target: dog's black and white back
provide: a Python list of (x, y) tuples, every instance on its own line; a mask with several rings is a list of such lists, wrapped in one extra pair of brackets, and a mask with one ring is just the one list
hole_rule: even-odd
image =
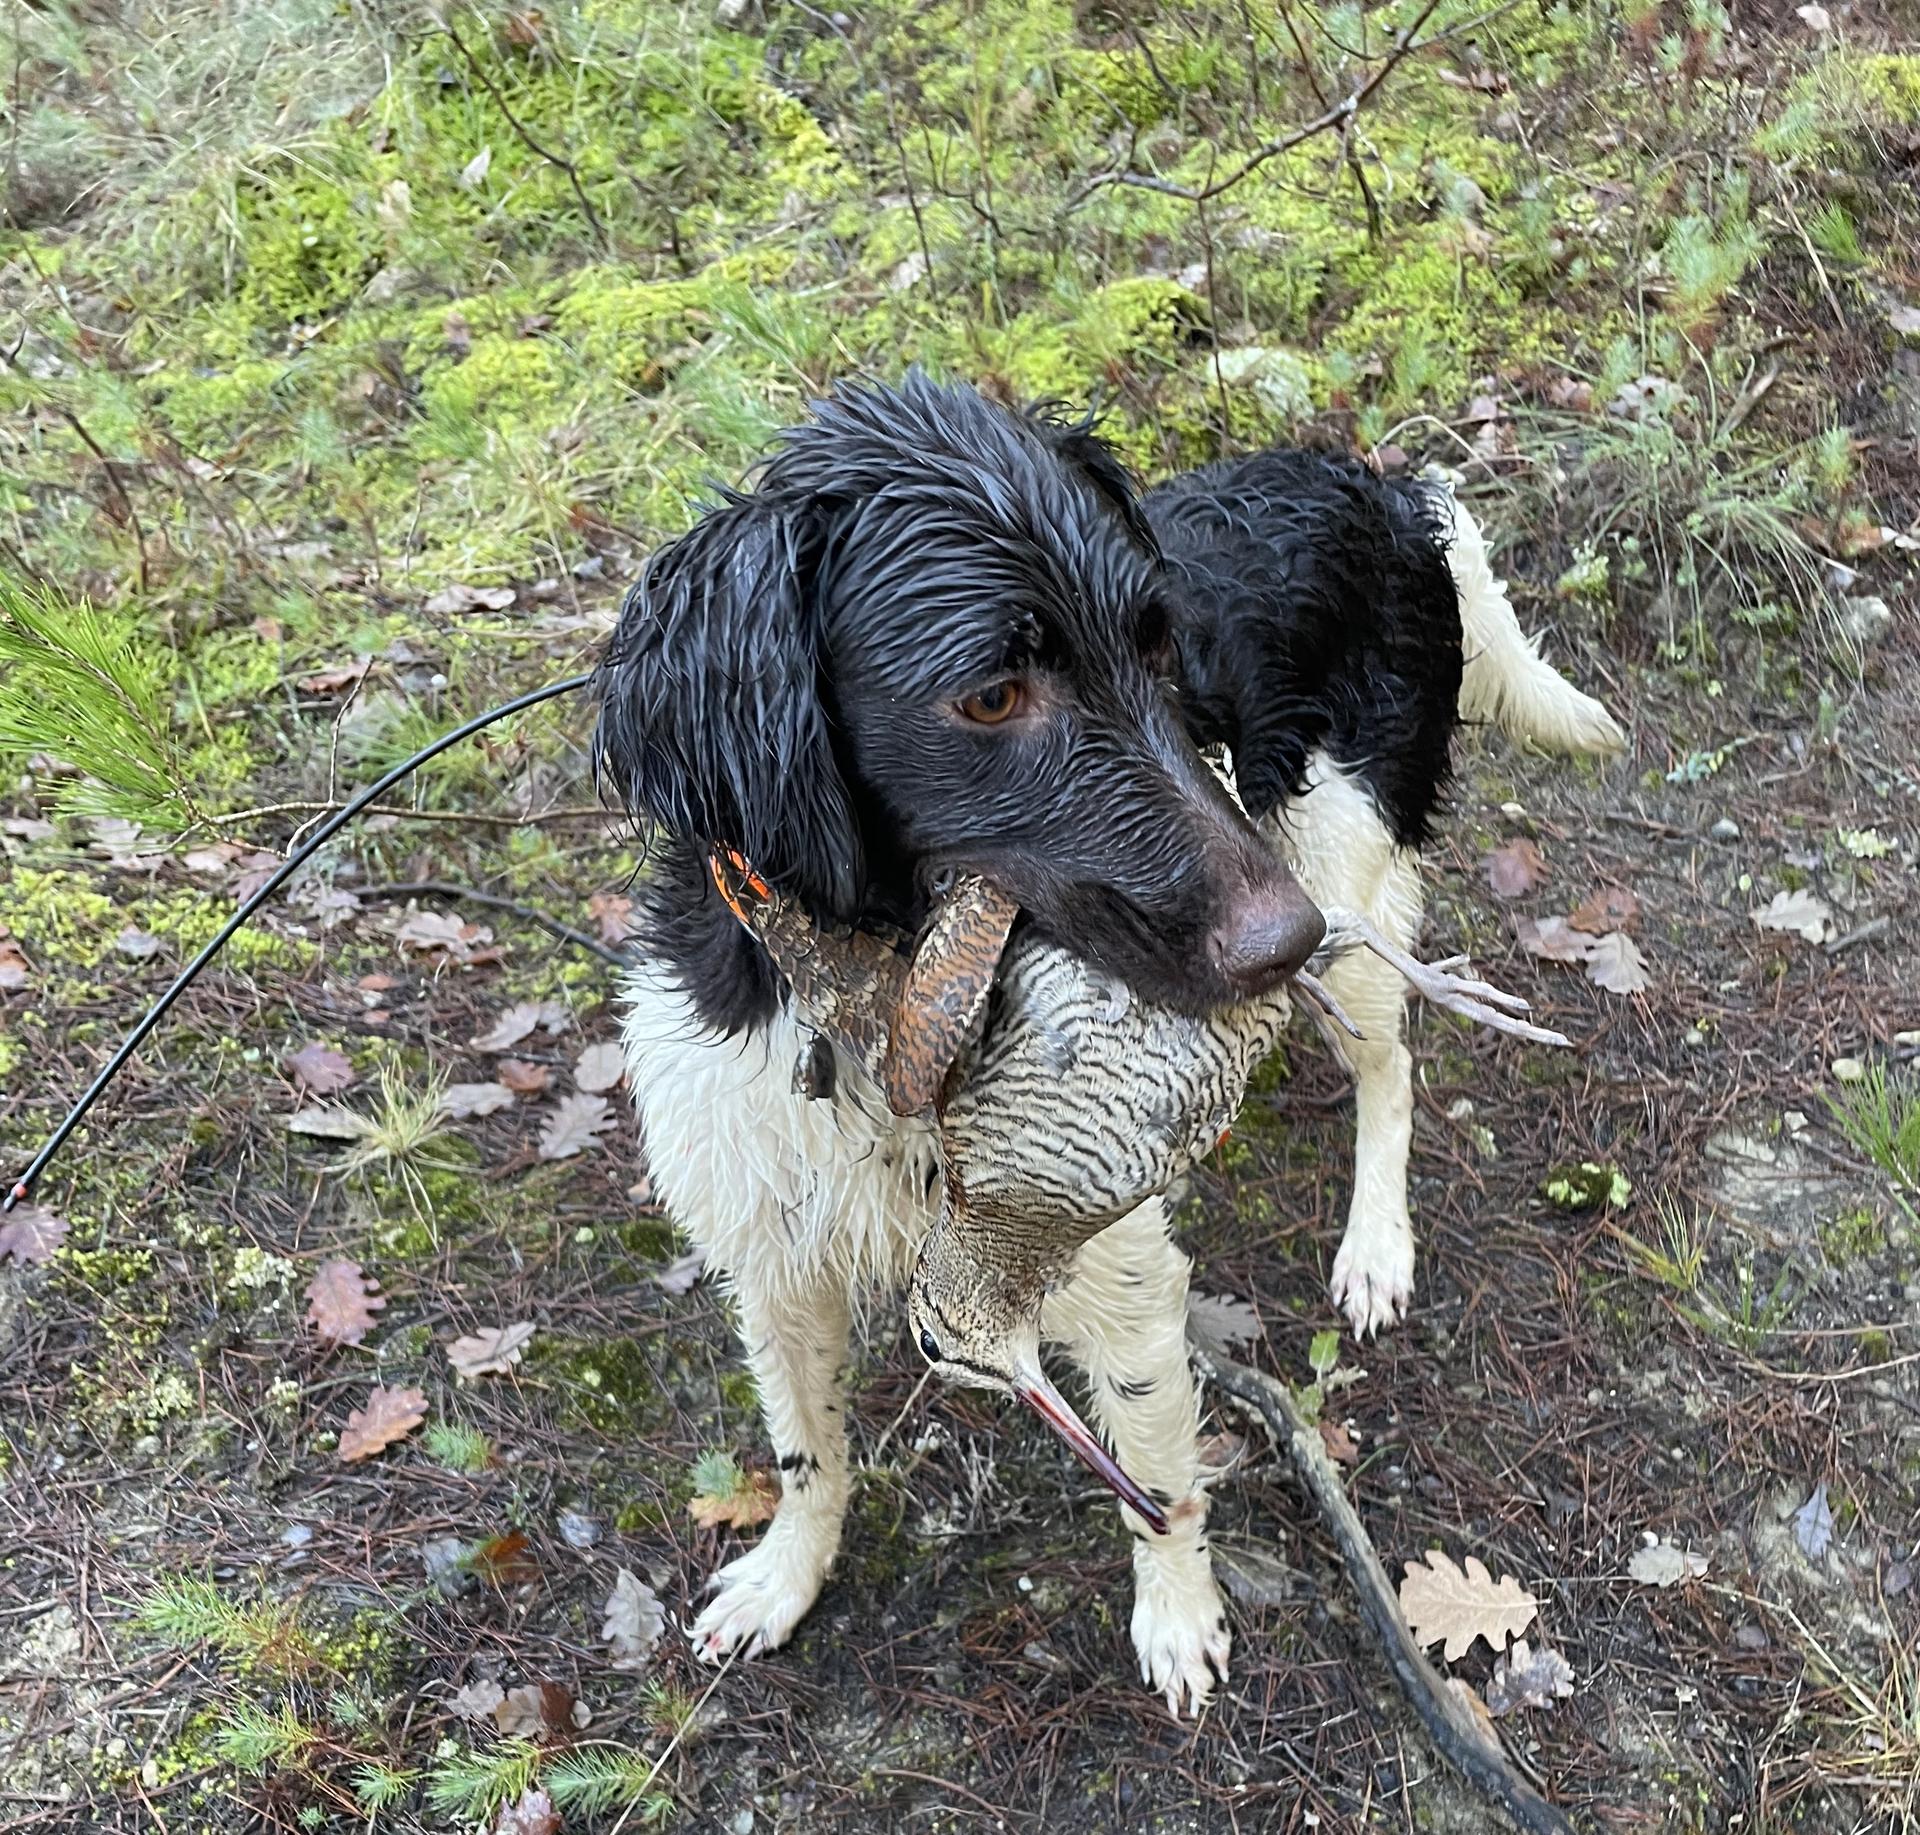
[[(778, 1646), (815, 1599), (837, 1548), (850, 1483), (839, 1377), (860, 1296), (902, 1282), (934, 1215), (939, 1167), (928, 1131), (892, 1118), (878, 1090), (789, 1011), (773, 967), (713, 891), (706, 853), (732, 846), (822, 923), (914, 926), (942, 875), (977, 871), (1009, 892), (1043, 933), (1144, 995), (1198, 1011), (1273, 985), (1302, 964), (1322, 930), (1287, 862), (1322, 902), (1360, 910), (1405, 944), (1420, 920), (1414, 848), (1432, 819), (1456, 714), (1522, 710), (1504, 723), (1577, 749), (1579, 723), (1604, 740), (1607, 716), (1531, 654), (1468, 520), (1431, 486), (1386, 485), (1351, 463), (1283, 453), (1209, 469), (1136, 500), (1126, 475), (1084, 425), (1015, 413), (915, 376), (899, 389), (849, 389), (819, 407), (755, 476), (654, 557), (628, 600), (601, 676), (600, 761), (621, 796), (660, 831), (625, 1038), (656, 1190), (729, 1283), (783, 1478), (782, 1506), (762, 1542), (720, 1572), (694, 1635), (704, 1656)], [(1124, 1465), (1170, 1507), (1174, 1533), (1150, 1538), (1136, 1517), (1134, 1641), (1145, 1679), (1177, 1708), (1205, 1702), (1230, 1643), (1205, 1544), (1195, 1393), (1184, 1342), (1187, 1266), (1156, 1199), (1089, 1242), (1041, 1321), (1086, 1373), (1094, 1416)], [(1404, 1188), (1411, 1097), (1398, 982), (1351, 957), (1335, 969), (1335, 992), (1371, 1037), (1348, 1052), (1360, 1088), (1356, 1194), (1333, 1285), (1360, 1330), (1403, 1308), (1413, 1259)], [(1194, 742), (1231, 749), (1241, 791), (1278, 846), (1265, 846)]]

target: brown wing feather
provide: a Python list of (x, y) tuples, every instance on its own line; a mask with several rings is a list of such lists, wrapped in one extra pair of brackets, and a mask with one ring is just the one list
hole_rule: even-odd
[(963, 878), (937, 908), (908, 969), (897, 1001), (884, 1060), (883, 1084), (891, 1110), (900, 1116), (914, 1115), (937, 1108), (947, 1077), (981, 1016), (1019, 907), (1010, 897), (980, 878)]

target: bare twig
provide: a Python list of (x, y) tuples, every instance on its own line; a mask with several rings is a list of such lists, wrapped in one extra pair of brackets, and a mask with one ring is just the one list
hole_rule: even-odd
[(1234, 187), (1272, 159), (1322, 133), (1346, 127), (1405, 58), (1425, 45), (1415, 43), (1416, 34), (1436, 9), (1440, 0), (1427, 0), (1414, 20), (1397, 35), (1390, 53), (1359, 87), (1306, 123), (1266, 143), (1225, 176), (1200, 187), (1190, 187), (1128, 168), (1096, 174), (1064, 203), (1063, 213), (1077, 209), (1099, 190), (1118, 184), (1144, 189), (1201, 204)]
[(1574, 1825), (1517, 1773), (1505, 1754), (1422, 1655), (1399, 1608), (1393, 1585), (1328, 1455), (1318, 1427), (1303, 1416), (1286, 1386), (1265, 1373), (1214, 1355), (1196, 1344), (1192, 1353), (1203, 1375), (1262, 1419), (1310, 1493), (1335, 1542), (1362, 1609), (1394, 1678), (1442, 1757), (1474, 1788), (1504, 1811), (1528, 1835), (1574, 1835)]
[[(527, 814), (435, 810), (378, 805), (365, 810), (364, 814), (417, 820), (508, 827), (532, 826), (584, 820), (618, 821), (617, 812), (594, 806), (571, 807)], [(342, 807), (340, 803), (320, 801), (295, 801), (254, 807), (203, 819), (212, 827), (231, 827), (250, 821), (283, 814), (332, 814)]]
[(521, 141), (536, 155), (564, 173), (604, 255), (613, 253), (609, 237), (585, 190), (576, 166), (569, 160), (540, 143), (514, 113), (495, 84), (450, 22), (442, 28), (469, 70), (485, 89)]

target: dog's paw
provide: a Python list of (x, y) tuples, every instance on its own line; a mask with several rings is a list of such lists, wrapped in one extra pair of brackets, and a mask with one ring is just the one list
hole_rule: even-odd
[(821, 1548), (818, 1538), (802, 1534), (782, 1534), (779, 1519), (759, 1546), (717, 1571), (707, 1585), (714, 1595), (691, 1627), (690, 1639), (696, 1659), (711, 1665), (735, 1654), (747, 1659), (783, 1646), (817, 1597), (832, 1559), (832, 1548)]
[(1173, 1715), (1200, 1714), (1210, 1703), (1216, 1684), (1226, 1679), (1232, 1643), (1224, 1605), (1203, 1544), (1176, 1553), (1142, 1547), (1135, 1563), (1136, 1595), (1130, 1633), (1146, 1686), (1164, 1698)]
[(1414, 1257), (1414, 1245), (1410, 1226), (1400, 1219), (1383, 1225), (1364, 1225), (1356, 1220), (1350, 1224), (1335, 1259), (1330, 1285), (1332, 1299), (1346, 1314), (1356, 1337), (1363, 1340), (1404, 1318), (1411, 1298)]

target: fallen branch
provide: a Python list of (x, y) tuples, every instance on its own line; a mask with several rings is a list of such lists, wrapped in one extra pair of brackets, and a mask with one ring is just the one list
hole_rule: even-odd
[(1305, 1419), (1285, 1385), (1264, 1373), (1216, 1356), (1196, 1344), (1192, 1351), (1201, 1373), (1263, 1420), (1313, 1498), (1334, 1539), (1362, 1609), (1394, 1678), (1443, 1759), (1481, 1794), (1504, 1811), (1526, 1835), (1575, 1835), (1575, 1825), (1516, 1772), (1504, 1751), (1425, 1658), (1400, 1611), (1395, 1589), (1328, 1455), (1317, 1426)]

